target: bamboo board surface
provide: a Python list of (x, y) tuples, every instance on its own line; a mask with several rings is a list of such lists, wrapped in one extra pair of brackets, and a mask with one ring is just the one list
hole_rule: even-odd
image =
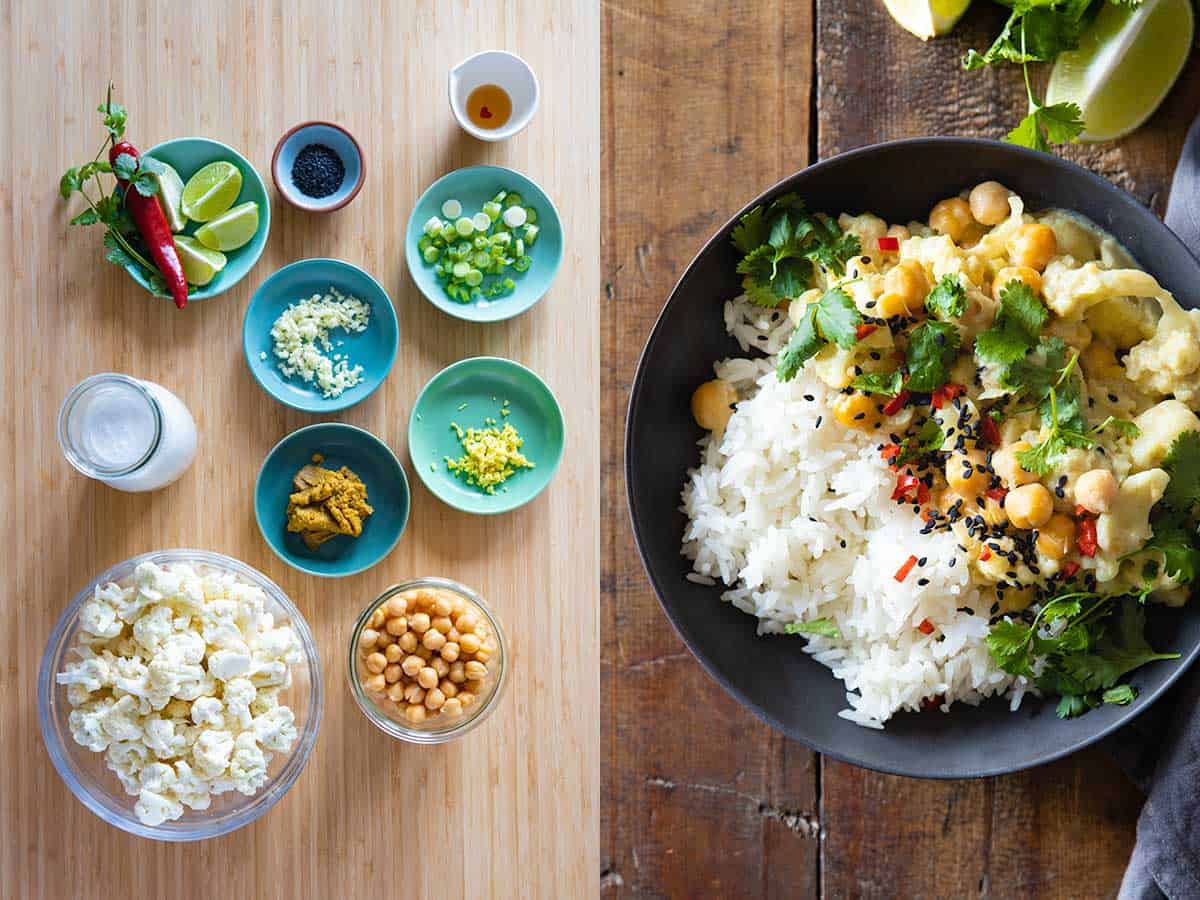
[[(598, 865), (598, 411), (599, 9), (565, 0), (488, 3), (289, 2), (203, 3), (1, 0), (6, 84), (0, 91), (0, 263), (6, 271), (0, 301), (10, 334), (0, 373), (4, 504), (19, 518), (1, 589), (4, 711), (0, 721), (0, 873), (4, 897), (248, 897), (467, 896), (578, 897), (594, 891)], [(136, 839), (104, 824), (75, 800), (49, 764), (37, 726), (35, 674), (46, 639), (63, 606), (100, 570), (142, 551), (189, 546), (227, 553), (265, 572), (291, 596), (312, 626), (320, 649), (326, 700), (322, 729), (308, 766), (289, 794), (261, 820), (232, 835), (199, 844), (167, 845)], [(129, 111), (128, 138), (141, 148), (171, 137), (202, 134), (238, 148), (267, 180), (273, 215), (270, 240), (256, 268), (232, 292), (178, 312), (167, 302), (152, 302), (101, 256), (99, 229), (72, 229), (56, 188), (62, 170), (90, 158), (103, 137), (95, 110), (110, 76)], [(511, 639), (512, 683), (496, 716), (460, 742), (440, 749), (395, 744), (363, 720), (346, 690), (343, 653), (355, 615), (388, 584), (425, 574), (450, 576), (478, 589), (496, 608)], [(515, 321), (485, 326), (459, 322), (433, 309), (412, 286), (403, 261), (403, 228), (418, 194), (435, 178), (457, 167), (484, 162), (512, 166), (541, 183), (560, 210), (567, 244), (563, 265), (547, 299)], [(429, 377), (451, 362), (477, 354), (510, 357), (536, 370), (554, 390), (567, 418), (567, 454), (551, 488), (521, 511), (497, 518), (470, 517), (442, 505), (415, 479), (405, 441), (410, 404)], [(241, 357), (241, 316), (256, 285), (285, 263), (313, 255), (346, 259), (373, 274), (391, 295), (400, 322), (401, 352), (385, 385), (362, 404), (336, 416), (315, 417), (285, 409), (259, 389)], [(258, 466), (275, 441), (304, 424), (337, 419), (369, 429), (397, 451), (414, 487), (408, 531), (391, 555), (364, 575), (328, 582), (291, 570), (271, 553), (255, 527), (251, 497)], [(180, 482), (156, 494), (124, 495), (74, 473), (55, 445), (56, 410), (70, 385), (99, 371), (121, 371), (163, 383), (189, 405), (201, 434), (197, 461)], [(287, 208), (269, 182), (270, 153), (285, 128), (312, 117), (339, 121), (355, 133), (366, 155), (366, 187), (350, 207), (317, 217)], [(484, 145), (460, 133), (445, 102), (447, 70), (470, 53), (497, 46), (524, 55), (542, 79), (542, 105), (529, 130), (503, 145)]]

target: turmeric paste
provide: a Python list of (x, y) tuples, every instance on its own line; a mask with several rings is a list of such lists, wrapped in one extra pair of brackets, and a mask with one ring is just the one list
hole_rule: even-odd
[(322, 467), (325, 458), (320, 454), (313, 454), (312, 463), (300, 468), (292, 482), (297, 492), (290, 494), (287, 512), (287, 531), (300, 534), (308, 549), (315, 550), (326, 541), (338, 535), (360, 536), (362, 532), (364, 520), (373, 513), (373, 509), (367, 502), (367, 488), (360, 478), (345, 466), (336, 471)]

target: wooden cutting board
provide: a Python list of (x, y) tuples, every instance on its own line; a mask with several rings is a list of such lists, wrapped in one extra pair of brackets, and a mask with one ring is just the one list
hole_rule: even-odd
[[(498, 3), (285, 2), (203, 3), (6, 0), (2, 3), (5, 87), (0, 105), (0, 269), (0, 305), (9, 329), (0, 372), (2, 493), (13, 524), (1, 590), (4, 713), (0, 720), (0, 895), (28, 897), (581, 896), (594, 891), (598, 862), (598, 417), (599, 11), (594, 5), (551, 0)], [(49, 630), (70, 598), (101, 570), (136, 553), (172, 547), (200, 547), (234, 556), (268, 574), (296, 601), (318, 638), (326, 698), (321, 734), (307, 767), (289, 794), (260, 821), (227, 837), (197, 844), (167, 845), (134, 838), (102, 823), (73, 798), (50, 764), (36, 722), (36, 673)], [(332, 582), (305, 576), (273, 557), (256, 529), (250, 498), (259, 464), (276, 440), (318, 418), (286, 409), (259, 390), (241, 355), (241, 318), (253, 289), (277, 267), (310, 256), (332, 256), (363, 266), (389, 290), (401, 324), (400, 356), (381, 391), (335, 418), (364, 427), (388, 442), (409, 470), (414, 496), (409, 528), (393, 554), (365, 574)], [(110, 76), (129, 111), (129, 139), (142, 148), (172, 137), (204, 135), (237, 147), (268, 181), (273, 214), (269, 243), (255, 270), (230, 293), (180, 311), (149, 298), (102, 258), (99, 230), (67, 227), (78, 206), (58, 199), (57, 180), (66, 167), (90, 159), (103, 139), (96, 108)], [(393, 743), (362, 719), (346, 689), (343, 652), (354, 617), (369, 599), (397, 580), (427, 574), (451, 576), (480, 590), (496, 607), (512, 640), (512, 683), (499, 711), (484, 727), (449, 747), (430, 749)], [(514, 167), (540, 183), (559, 206), (566, 239), (564, 264), (546, 300), (514, 321), (478, 327), (432, 309), (411, 284), (403, 259), (403, 228), (418, 194), (437, 177), (460, 166), (486, 162)], [(521, 511), (494, 519), (467, 516), (440, 504), (413, 476), (405, 439), (410, 404), (426, 380), (450, 362), (482, 353), (512, 358), (540, 373), (557, 395), (567, 423), (567, 457), (549, 490)], [(70, 385), (100, 371), (119, 371), (161, 382), (188, 404), (200, 428), (200, 455), (180, 483), (154, 494), (124, 495), (74, 473), (55, 444), (56, 411)], [(285, 128), (312, 117), (338, 121), (355, 133), (366, 155), (366, 187), (350, 206), (327, 217), (300, 213), (283, 204), (268, 180), (272, 149)], [(486, 145), (462, 135), (448, 109), (445, 78), (451, 66), (474, 51), (507, 48), (528, 58), (542, 80), (542, 106), (529, 129), (504, 145)]]

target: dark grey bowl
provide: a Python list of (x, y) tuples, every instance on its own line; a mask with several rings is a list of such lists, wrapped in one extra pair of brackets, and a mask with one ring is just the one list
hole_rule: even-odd
[[(740, 293), (729, 235), (735, 216), (706, 244), (678, 282), (647, 341), (632, 390), (626, 436), (626, 478), (633, 526), (644, 565), (668, 617), (696, 658), (731, 695), (772, 727), (822, 753), (880, 771), (931, 778), (977, 777), (1011, 772), (1047, 762), (1085, 747), (1134, 718), (1164, 693), (1200, 652), (1200, 617), (1192, 610), (1151, 609), (1147, 631), (1155, 648), (1183, 654), (1178, 661), (1153, 663), (1133, 675), (1140, 697), (1129, 707), (1107, 706), (1070, 721), (1056, 719), (1053, 703), (1027, 699), (1015, 714), (999, 699), (974, 708), (956, 704), (950, 713), (901, 713), (882, 732), (863, 728), (836, 716), (846, 705), (844, 684), (801, 651), (800, 637), (756, 637), (756, 620), (719, 600), (719, 589), (687, 583), (688, 562), (679, 555), (685, 519), (678, 509), (686, 471), (697, 464), (699, 430), (690, 416), (689, 399), (694, 386), (711, 377), (712, 362), (740, 351), (722, 327), (722, 303)], [(988, 140), (931, 138), (886, 143), (849, 152), (796, 173), (757, 197), (746, 209), (786, 191), (797, 191), (813, 210), (831, 213), (873, 211), (889, 221), (925, 220), (934, 203), (980, 181), (994, 178), (1021, 194), (1031, 210), (1055, 205), (1082, 213), (1118, 238), (1138, 261), (1186, 305), (1192, 305), (1200, 277), (1200, 264), (1168, 229), (1137, 200), (1091, 172), (1059, 158)]]

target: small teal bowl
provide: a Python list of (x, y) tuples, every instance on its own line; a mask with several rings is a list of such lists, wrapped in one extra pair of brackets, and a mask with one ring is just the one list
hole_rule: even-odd
[[(404, 470), (394, 453), (378, 438), (365, 430), (343, 423), (319, 423), (292, 432), (277, 444), (267, 456), (260, 470), (255, 489), (255, 513), (259, 529), (269, 546), (284, 562), (305, 573), (330, 578), (350, 576), (372, 567), (390, 553), (405, 530), (410, 510), (410, 490)], [(293, 491), (292, 479), (298, 470), (310, 462), (314, 453), (323, 454), (325, 467), (335, 469), (346, 466), (362, 479), (367, 488), (367, 500), (375, 512), (366, 519), (360, 537), (337, 536), (311, 551), (299, 536), (286, 530), (286, 513), (289, 496)]]
[[(528, 503), (548, 486), (562, 460), (566, 430), (561, 410), (548, 386), (532, 371), (510, 360), (490, 356), (466, 359), (444, 369), (428, 382), (415, 402), (409, 422), (409, 447), (413, 465), (425, 486), (442, 501), (460, 511), (484, 515), (505, 513)], [(525, 441), (521, 452), (536, 465), (531, 469), (519, 469), (490, 495), (448, 469), (444, 459), (461, 457), (463, 451), (451, 423), (464, 428), (485, 427), (485, 418), (493, 418), (498, 427), (510, 422)], [(504, 417), (500, 412), (506, 399), (510, 415)]]
[[(301, 210), (312, 212), (331, 212), (342, 208), (352, 201), (361, 190), (365, 177), (365, 167), (361, 147), (351, 133), (343, 127), (334, 123), (321, 121), (310, 121), (295, 126), (282, 136), (274, 151), (271, 170), (273, 180), (281, 196), (290, 204)], [(308, 197), (296, 185), (292, 177), (292, 171), (298, 154), (309, 144), (325, 145), (338, 156), (344, 166), (344, 178), (338, 189), (328, 196), (319, 198)]]
[[(552, 202), (537, 184), (518, 172), (498, 166), (480, 165), (455, 170), (435, 181), (419, 199), (408, 222), (406, 237), (406, 260), (411, 277), (424, 296), (436, 307), (454, 317), (474, 322), (496, 322), (519, 315), (534, 306), (547, 292), (559, 269), (563, 253), (563, 237), (560, 219)], [(500, 190), (515, 191), (537, 212), (539, 233), (529, 254), (533, 262), (527, 272), (519, 273), (510, 269), (508, 273), (516, 283), (515, 291), (493, 299), (463, 304), (450, 299), (436, 276), (433, 265), (424, 262), (417, 247), (426, 222), (434, 215), (441, 217), (442, 202), (452, 198), (461, 201), (464, 216), (479, 212)]]
[[(364, 400), (382, 384), (394, 362), (398, 350), (399, 326), (391, 300), (380, 284), (362, 269), (344, 261), (314, 257), (293, 263), (274, 272), (256, 290), (245, 312), (243, 324), (243, 350), (251, 373), (266, 392), (284, 405), (309, 413), (330, 413), (348, 408)], [(334, 347), (328, 354), (344, 354), (351, 365), (363, 366), (363, 380), (334, 398), (325, 398), (315, 384), (306, 382), (297, 374), (286, 378), (277, 366), (270, 331), (276, 320), (290, 305), (318, 293), (326, 293), (330, 287), (361, 300), (372, 308), (369, 323), (364, 332), (351, 334), (338, 329), (329, 335)]]
[[(249, 161), (234, 149), (218, 141), (197, 137), (170, 140), (153, 146), (145, 154), (170, 165), (176, 170), (185, 184), (200, 169), (211, 162), (226, 161), (233, 163), (240, 171), (243, 179), (240, 193), (234, 205), (251, 201), (259, 205), (259, 227), (250, 242), (235, 250), (225, 252), (228, 264), (204, 287), (189, 286), (188, 302), (212, 298), (230, 289), (245, 277), (259, 260), (269, 235), (271, 216), (269, 198), (263, 181)], [(143, 269), (134, 263), (125, 269), (143, 289), (156, 296), (167, 297), (153, 289)], [(203, 223), (189, 221), (183, 233), (191, 236)]]

